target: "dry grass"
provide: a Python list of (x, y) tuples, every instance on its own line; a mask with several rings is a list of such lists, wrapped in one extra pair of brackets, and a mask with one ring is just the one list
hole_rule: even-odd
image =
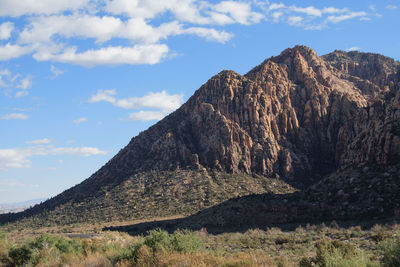
[[(334, 266), (378, 266), (393, 266), (384, 263), (396, 262), (399, 249), (396, 240), (400, 240), (400, 225), (377, 225), (367, 230), (360, 227), (340, 228), (335, 223), (331, 226), (319, 225), (298, 226), (294, 231), (283, 231), (279, 228), (259, 229), (251, 229), (243, 233), (226, 233), (217, 235), (209, 234), (205, 230), (194, 232), (179, 231), (171, 234), (161, 231), (153, 231), (145, 236), (131, 236), (125, 233), (115, 232), (101, 232), (99, 236), (92, 238), (68, 238), (61, 233), (49, 235), (39, 235), (45, 229), (38, 230), (30, 235), (11, 233), (0, 235), (0, 266), (15, 266), (15, 260), (20, 256), (19, 260), (23, 263), (24, 248), (30, 251), (28, 257), (29, 266), (227, 266), (300, 266), (316, 266), (328, 263)], [(12, 248), (18, 252), (13, 254), (8, 254)], [(83, 226), (74, 226), (76, 230)]]

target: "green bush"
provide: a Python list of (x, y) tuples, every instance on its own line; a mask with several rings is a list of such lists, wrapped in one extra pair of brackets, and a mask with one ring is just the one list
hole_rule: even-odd
[(173, 234), (170, 241), (172, 251), (174, 251), (180, 253), (192, 253), (198, 251), (204, 247), (204, 243), (200, 240), (196, 234), (190, 231), (186, 230), (184, 230), (184, 231)]
[(6, 234), (0, 231), (0, 266), (7, 265), (10, 263), (10, 259), (8, 256), (8, 244), (6, 240)]
[(192, 232), (186, 230), (177, 232), (173, 234), (169, 234), (168, 232), (158, 229), (148, 231), (146, 237), (138, 242), (134, 243), (123, 249), (112, 259), (113, 264), (115, 265), (120, 262), (128, 263), (132, 265), (145, 266), (151, 266), (157, 262), (158, 262), (158, 255), (165, 253), (169, 253), (174, 252), (183, 254), (196, 252), (204, 246), (202, 241)]
[(30, 265), (35, 266), (41, 263), (48, 265), (55, 261), (62, 261), (63, 256), (71, 254), (78, 255), (83, 255), (84, 249), (82, 243), (77, 240), (68, 239), (63, 237), (56, 236), (52, 236), (47, 234), (43, 234), (28, 242), (21, 246), (15, 246), (10, 248), (8, 252), (8, 257), (13, 266), (17, 266)]
[(147, 236), (145, 238), (144, 244), (150, 248), (151, 248), (153, 252), (158, 252), (163, 250), (168, 252), (189, 253), (195, 252), (201, 249), (203, 245), (202, 241), (192, 232), (187, 230), (180, 231), (173, 234), (168, 234), (168, 232), (158, 229), (149, 231)]
[(145, 238), (144, 244), (150, 248), (151, 248), (153, 252), (158, 252), (162, 250), (169, 250), (169, 247), (171, 242), (171, 238), (168, 232), (158, 229), (154, 230), (152, 230), (148, 231), (148, 235)]
[(79, 254), (83, 252), (83, 248), (81, 243), (76, 240), (66, 238), (57, 236), (52, 236), (48, 234), (43, 234), (36, 238), (32, 241), (28, 243), (28, 245), (31, 249), (42, 250), (45, 248), (48, 249), (54, 249), (62, 253), (72, 253)]
[(143, 246), (143, 243), (135, 243), (137, 244), (132, 244), (120, 250), (117, 255), (113, 256), (114, 257), (110, 260), (114, 263), (112, 264), (115, 265), (120, 262), (126, 261), (131, 262), (136, 262), (139, 249)]
[(312, 258), (303, 258), (300, 262), (300, 266), (303, 267), (317, 266), (322, 267), (363, 267), (373, 266), (373, 262), (360, 250), (352, 245), (348, 243), (337, 241), (338, 240), (332, 241), (324, 239), (317, 243), (316, 248), (316, 257)]
[(14, 247), (10, 248), (8, 255), (11, 260), (11, 262), (13, 265), (14, 266), (22, 266), (30, 262), (32, 258), (32, 252), (29, 248), (25, 246), (20, 246), (22, 247)]
[(385, 267), (396, 267), (400, 266), (400, 238), (396, 239), (398, 240), (391, 241), (387, 241), (383, 246), (383, 252), (384, 250), (382, 261), (382, 265)]

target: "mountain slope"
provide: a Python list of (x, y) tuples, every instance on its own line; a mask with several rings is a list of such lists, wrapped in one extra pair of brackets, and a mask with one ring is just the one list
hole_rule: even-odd
[[(209, 80), (179, 109), (137, 136), (109, 162), (85, 181), (40, 205), (16, 215), (0, 216), (0, 221), (10, 221), (32, 216), (38, 220), (55, 223), (70, 223), (91, 220), (105, 220), (188, 214), (214, 205), (233, 197), (258, 193), (293, 193), (293, 187), (304, 188), (320, 181), (332, 172), (363, 164), (376, 164), (384, 166), (395, 164), (400, 154), (399, 124), (399, 84), (400, 70), (399, 63), (379, 55), (337, 51), (319, 58), (313, 49), (302, 46), (285, 49), (279, 56), (270, 58), (243, 76), (231, 71), (223, 71)], [(339, 188), (345, 185), (340, 181)]]

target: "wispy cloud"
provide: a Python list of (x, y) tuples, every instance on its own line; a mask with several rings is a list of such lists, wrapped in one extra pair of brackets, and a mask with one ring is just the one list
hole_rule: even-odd
[(16, 85), (16, 88), (22, 89), (21, 90), (16, 92), (15, 97), (19, 98), (20, 97), (25, 96), (29, 94), (28, 90), (32, 87), (32, 76), (27, 76), (19, 81), (19, 84)]
[(79, 125), (80, 124), (88, 121), (88, 119), (84, 117), (77, 119), (73, 121), (74, 124)]
[(52, 145), (37, 145), (32, 147), (24, 148), (0, 149), (0, 169), (19, 168), (29, 168), (31, 164), (30, 158), (37, 156), (60, 155), (66, 155), (85, 156), (85, 157), (97, 155), (103, 155), (107, 153), (107, 152), (95, 147), (56, 147)]
[(345, 49), (348, 51), (359, 51), (360, 49), (361, 48), (357, 46), (354, 46), (349, 48)]
[(376, 11), (376, 6), (372, 4), (367, 7), (372, 11)]
[(63, 74), (64, 72), (65, 74), (65, 71), (57, 68), (53, 65), (51, 65), (50, 70), (52, 72), (53, 76), (50, 78), (54, 79), (59, 76)]
[(29, 116), (25, 114), (21, 113), (8, 113), (10, 114), (6, 114), (2, 116), (0, 116), (1, 121), (2, 120), (24, 120), (29, 119)]
[(21, 183), (20, 181), (13, 179), (8, 179), (0, 181), (0, 186), (15, 187), (39, 187), (39, 185), (35, 184), (31, 184)]
[(32, 75), (28, 75), (24, 77), (19, 73), (14, 74), (10, 71), (6, 69), (2, 69), (4, 70), (0, 70), (0, 87), (8, 89), (6, 95), (10, 95), (14, 94), (15, 89), (18, 89), (14, 96), (18, 98), (25, 96), (29, 94), (29, 90), (32, 86), (33, 82), (32, 81)]
[(111, 90), (98, 90), (96, 94), (91, 97), (88, 101), (91, 103), (100, 102), (104, 101), (110, 103), (115, 106), (125, 109), (139, 110), (140, 109), (154, 109), (152, 110), (141, 110), (137, 112), (131, 114), (127, 120), (158, 120), (166, 116), (166, 115), (180, 107), (183, 103), (183, 94), (177, 94), (171, 95), (164, 91), (154, 93), (152, 92), (140, 97), (116, 98), (117, 93), (115, 89)]
[(54, 54), (47, 52), (39, 52), (34, 55), (34, 58), (39, 61), (52, 61), (84, 66), (89, 67), (100, 65), (111, 65), (130, 64), (134, 65), (143, 64), (154, 64), (158, 63), (168, 55), (168, 46), (160, 44), (154, 44), (152, 45), (139, 45), (131, 47), (120, 47), (122, 46), (115, 47), (111, 46), (98, 49), (92, 49), (81, 53), (77, 52), (77, 47), (71, 47), (58, 54)]
[(327, 19), (328, 22), (331, 22), (335, 24), (343, 21), (348, 20), (355, 18), (365, 18), (367, 15), (367, 13), (362, 11), (363, 12), (351, 12), (346, 14), (335, 16), (329, 16)]
[(302, 21), (303, 23), (303, 18), (300, 16), (290, 16), (288, 19), (288, 24), (290, 25), (297, 26), (301, 26)]
[(166, 116), (167, 115), (163, 112), (159, 111), (143, 111), (142, 109), (142, 111), (131, 113), (127, 119), (123, 119), (123, 120), (134, 121), (143, 121), (160, 120)]
[(43, 139), (32, 140), (30, 141), (26, 141), (27, 144), (37, 144), (35, 145), (42, 144), (47, 144), (51, 143), (51, 139), (47, 138), (43, 138)]
[(395, 10), (399, 9), (398, 8), (398, 6), (394, 5), (388, 5), (387, 4), (386, 9)]
[[(320, 30), (329, 26), (329, 24), (336, 24), (344, 21), (359, 18), (357, 19), (364, 20), (369, 19), (372, 15), (367, 13), (366, 11), (353, 11), (347, 8), (340, 8), (329, 6), (331, 7), (318, 8), (314, 6), (308, 6), (286, 5), (282, 3), (270, 3), (263, 7), (268, 16), (272, 18), (272, 22), (276, 23), (281, 22), (285, 22), (289, 25), (303, 28), (309, 30)], [(369, 10), (372, 10), (373, 6), (369, 6)]]

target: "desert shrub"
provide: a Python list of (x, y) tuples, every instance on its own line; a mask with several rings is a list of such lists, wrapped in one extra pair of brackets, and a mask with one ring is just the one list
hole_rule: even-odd
[(120, 250), (118, 254), (112, 258), (113, 264), (122, 263), (129, 266), (156, 266), (159, 261), (159, 256), (173, 253), (183, 254), (196, 252), (202, 248), (203, 244), (199, 238), (193, 232), (185, 230), (170, 234), (168, 232), (158, 229), (148, 231), (148, 235), (144, 239), (134, 243)]
[(119, 262), (128, 262), (128, 261), (132, 262), (136, 261), (138, 252), (139, 250), (143, 245), (143, 243), (133, 243), (126, 247), (119, 250), (116, 256), (115, 254), (111, 259), (114, 264), (114, 265)]
[(23, 246), (19, 247), (14, 247), (10, 248), (8, 255), (13, 266), (22, 266), (30, 262), (32, 258), (32, 251), (26, 246)]
[(322, 267), (362, 267), (373, 266), (373, 264), (363, 251), (360, 250), (351, 244), (335, 240), (331, 241), (326, 239), (324, 239), (317, 243), (316, 248), (316, 253), (317, 255), (313, 258), (305, 258), (301, 259), (300, 264), (301, 267), (319, 266)]
[(38, 250), (49, 249), (53, 249), (57, 250), (62, 253), (73, 253), (77, 254), (83, 252), (83, 248), (81, 243), (79, 241), (71, 239), (58, 236), (54, 236), (47, 234), (43, 234), (36, 238), (32, 241), (28, 243), (28, 245), (31, 249)]
[(168, 234), (168, 232), (158, 229), (156, 230), (152, 230), (148, 232), (148, 236), (145, 237), (144, 244), (150, 248), (154, 252), (166, 251), (171, 252), (186, 253), (190, 253), (198, 251), (203, 245), (202, 241), (192, 232), (187, 230), (179, 231), (173, 234)]
[(35, 266), (39, 264), (53, 265), (62, 263), (78, 255), (83, 255), (83, 247), (80, 241), (57, 236), (52, 236), (47, 234), (43, 234), (20, 246), (14, 246), (9, 249), (8, 256), (13, 265), (16, 266), (30, 265)]
[(196, 234), (190, 231), (186, 230), (172, 234), (170, 241), (170, 249), (173, 251), (180, 253), (192, 253), (198, 251), (204, 247), (203, 243)]
[(396, 267), (400, 266), (400, 238), (397, 239), (397, 240), (385, 242), (382, 246), (383, 248), (383, 252), (382, 265), (385, 267)]
[(148, 231), (148, 235), (145, 238), (144, 244), (150, 248), (153, 252), (159, 252), (164, 249), (169, 249), (171, 238), (168, 232), (158, 229), (154, 229), (156, 230), (152, 230)]
[(6, 237), (5, 233), (4, 233), (0, 231), (0, 264), (5, 261), (8, 257), (8, 250), (6, 241)]

